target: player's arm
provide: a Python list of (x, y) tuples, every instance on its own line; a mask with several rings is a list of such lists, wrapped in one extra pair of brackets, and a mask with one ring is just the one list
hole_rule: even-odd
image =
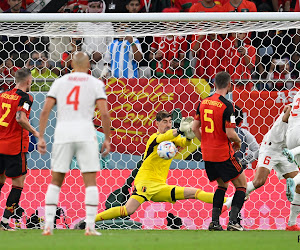
[(228, 138), (233, 144), (233, 147), (235, 151), (238, 151), (241, 147), (241, 140), (235, 130), (236, 125), (235, 122), (234, 108), (233, 108), (232, 104), (228, 104), (224, 112), (223, 117), (223, 121), (225, 124), (225, 131)]
[(242, 165), (249, 164), (251, 163), (258, 158), (259, 152), (259, 145), (256, 140), (254, 136), (248, 131), (247, 130), (243, 130), (245, 135), (246, 142), (248, 145), (247, 155), (242, 159)]
[(282, 121), (286, 123), (288, 123), (288, 121), (292, 107), (290, 105), (286, 105), (283, 110), (284, 114), (282, 118)]
[(39, 137), (39, 133), (31, 126), (28, 120), (25, 112), (19, 110), (18, 112), (17, 110), (16, 116), (16, 120), (21, 127), (27, 130), (31, 133), (36, 137)]
[(46, 152), (46, 143), (44, 139), (44, 135), (50, 113), (52, 109), (56, 103), (56, 99), (52, 97), (47, 97), (42, 111), (41, 112), (40, 116), (39, 131), (39, 132), (38, 151), (42, 154), (45, 154)]
[(238, 151), (241, 147), (241, 141), (234, 129), (235, 128), (226, 128), (226, 134), (230, 141), (233, 142), (233, 147), (235, 151)]
[(104, 157), (110, 152), (110, 116), (108, 110), (107, 102), (106, 99), (98, 99), (96, 102), (97, 109), (100, 111), (102, 124), (104, 135), (105, 133), (105, 139), (102, 146), (101, 151), (102, 152)]

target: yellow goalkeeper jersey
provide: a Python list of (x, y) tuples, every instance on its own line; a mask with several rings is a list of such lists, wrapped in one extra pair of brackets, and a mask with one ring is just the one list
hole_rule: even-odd
[(163, 134), (158, 133), (160, 132), (155, 133), (151, 136), (147, 142), (142, 164), (135, 179), (135, 183), (142, 181), (152, 181), (162, 183), (166, 183), (167, 178), (172, 159), (168, 159), (168, 160), (160, 158), (157, 153), (157, 148), (159, 144), (164, 141), (171, 141), (177, 146), (181, 147), (185, 147), (191, 144), (191, 141), (180, 135), (176, 137), (173, 136), (173, 131), (172, 129)]

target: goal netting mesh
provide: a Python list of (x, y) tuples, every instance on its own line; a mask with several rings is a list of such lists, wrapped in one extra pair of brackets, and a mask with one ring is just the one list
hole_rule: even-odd
[[(196, 108), (200, 101), (212, 92), (215, 73), (225, 70), (231, 74), (234, 85), (233, 92), (228, 97), (242, 109), (242, 127), (250, 131), (260, 144), (262, 139), (282, 110), (284, 105), (290, 103), (298, 89), (300, 66), (299, 47), (300, 35), (300, 19), (298, 13), (224, 13), (220, 14), (196, 13), (177, 13), (125, 14), (121, 16), (109, 14), (86, 14), (38, 14), (0, 15), (0, 50), (1, 66), (0, 87), (2, 91), (14, 86), (14, 73), (20, 66), (32, 69), (33, 81), (31, 92), (34, 98), (30, 119), (31, 124), (37, 128), (46, 93), (55, 79), (72, 71), (70, 63), (73, 52), (80, 50), (85, 51), (89, 54), (92, 64), (90, 73), (97, 77), (105, 77), (112, 128), (111, 134), (112, 150), (108, 158), (101, 160), (102, 169), (97, 178), (100, 195), (99, 212), (116, 205), (124, 205), (132, 190), (132, 183), (148, 139), (156, 130), (154, 124), (156, 112), (163, 109), (173, 113), (174, 126), (178, 125), (181, 116), (194, 116)], [(207, 229), (210, 221), (212, 205), (195, 200), (184, 200), (174, 204), (146, 202), (126, 221), (114, 221), (98, 226), (110, 228), (122, 228), (167, 229), (167, 217), (170, 212), (182, 219), (182, 229)], [(251, 194), (242, 211), (242, 224), (248, 229), (284, 229), (289, 215), (289, 203), (285, 196), (285, 182), (278, 180), (276, 173), (272, 171), (265, 185)], [(31, 136), (28, 157), (28, 173), (20, 203), (28, 216), (38, 210), (40, 216), (44, 215), (45, 193), (51, 178), (50, 165), (51, 149), (56, 121), (55, 109), (50, 116), (46, 134), (48, 154), (41, 156), (36, 150), (36, 139)], [(209, 182), (205, 174), (200, 148), (200, 143), (196, 138), (190, 147), (180, 149), (171, 166), (167, 183), (173, 185), (197, 187), (209, 192), (214, 192), (217, 184)], [(66, 216), (66, 222), (71, 228), (85, 216), (84, 205), (84, 186), (76, 162), (72, 162), (71, 169), (62, 187), (59, 204)], [(253, 179), (257, 160), (246, 164), (246, 173), (248, 181)], [(10, 181), (2, 189), (0, 204), (3, 209), (10, 189)], [(250, 152), (248, 147), (242, 156), (248, 159), (257, 156), (257, 152)], [(94, 122), (101, 133), (100, 115), (96, 109)], [(62, 215), (57, 222), (57, 228), (66, 228)], [(228, 218), (228, 211), (221, 218), (221, 224), (226, 225)], [(231, 185), (227, 192), (228, 197), (234, 194), (234, 190)], [(20, 227), (25, 228), (24, 217)], [(106, 74), (102, 70), (108, 65)]]

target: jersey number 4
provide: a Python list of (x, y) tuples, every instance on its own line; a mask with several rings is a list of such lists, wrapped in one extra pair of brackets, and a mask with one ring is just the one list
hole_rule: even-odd
[(208, 133), (213, 133), (214, 129), (214, 122), (212, 118), (208, 116), (213, 114), (213, 110), (209, 109), (204, 109), (204, 121), (208, 122), (209, 124), (209, 126), (205, 126), (205, 132)]
[(11, 104), (6, 103), (2, 103), (2, 107), (3, 111), (5, 108), (5, 111), (3, 115), (1, 116), (0, 121), (0, 125), (6, 127), (8, 127), (9, 123), (5, 122), (4, 121), (4, 120), (8, 115), (10, 112), (11, 108)]
[(71, 105), (75, 106), (74, 107), (74, 110), (78, 110), (79, 100), (79, 98), (80, 86), (75, 86), (70, 92), (67, 97), (67, 99), (66, 104)]

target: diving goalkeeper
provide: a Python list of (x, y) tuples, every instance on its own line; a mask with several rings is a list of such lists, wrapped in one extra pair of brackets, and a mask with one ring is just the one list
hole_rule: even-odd
[(196, 199), (208, 203), (213, 203), (213, 193), (208, 193), (200, 189), (188, 187), (183, 187), (165, 184), (172, 160), (173, 159), (166, 160), (159, 157), (157, 153), (157, 148), (158, 144), (164, 141), (172, 141), (176, 146), (185, 147), (191, 144), (191, 141), (195, 136), (191, 128), (193, 120), (192, 118), (183, 118), (179, 129), (171, 129), (172, 125), (172, 121), (171, 114), (165, 111), (159, 111), (156, 116), (156, 124), (158, 131), (151, 136), (147, 142), (142, 164), (136, 177), (134, 183), (135, 187), (133, 193), (125, 205), (111, 208), (96, 215), (96, 222), (98, 221), (107, 220), (119, 217), (125, 217), (134, 213), (144, 201), (165, 202), (175, 203), (177, 200), (192, 199)]

